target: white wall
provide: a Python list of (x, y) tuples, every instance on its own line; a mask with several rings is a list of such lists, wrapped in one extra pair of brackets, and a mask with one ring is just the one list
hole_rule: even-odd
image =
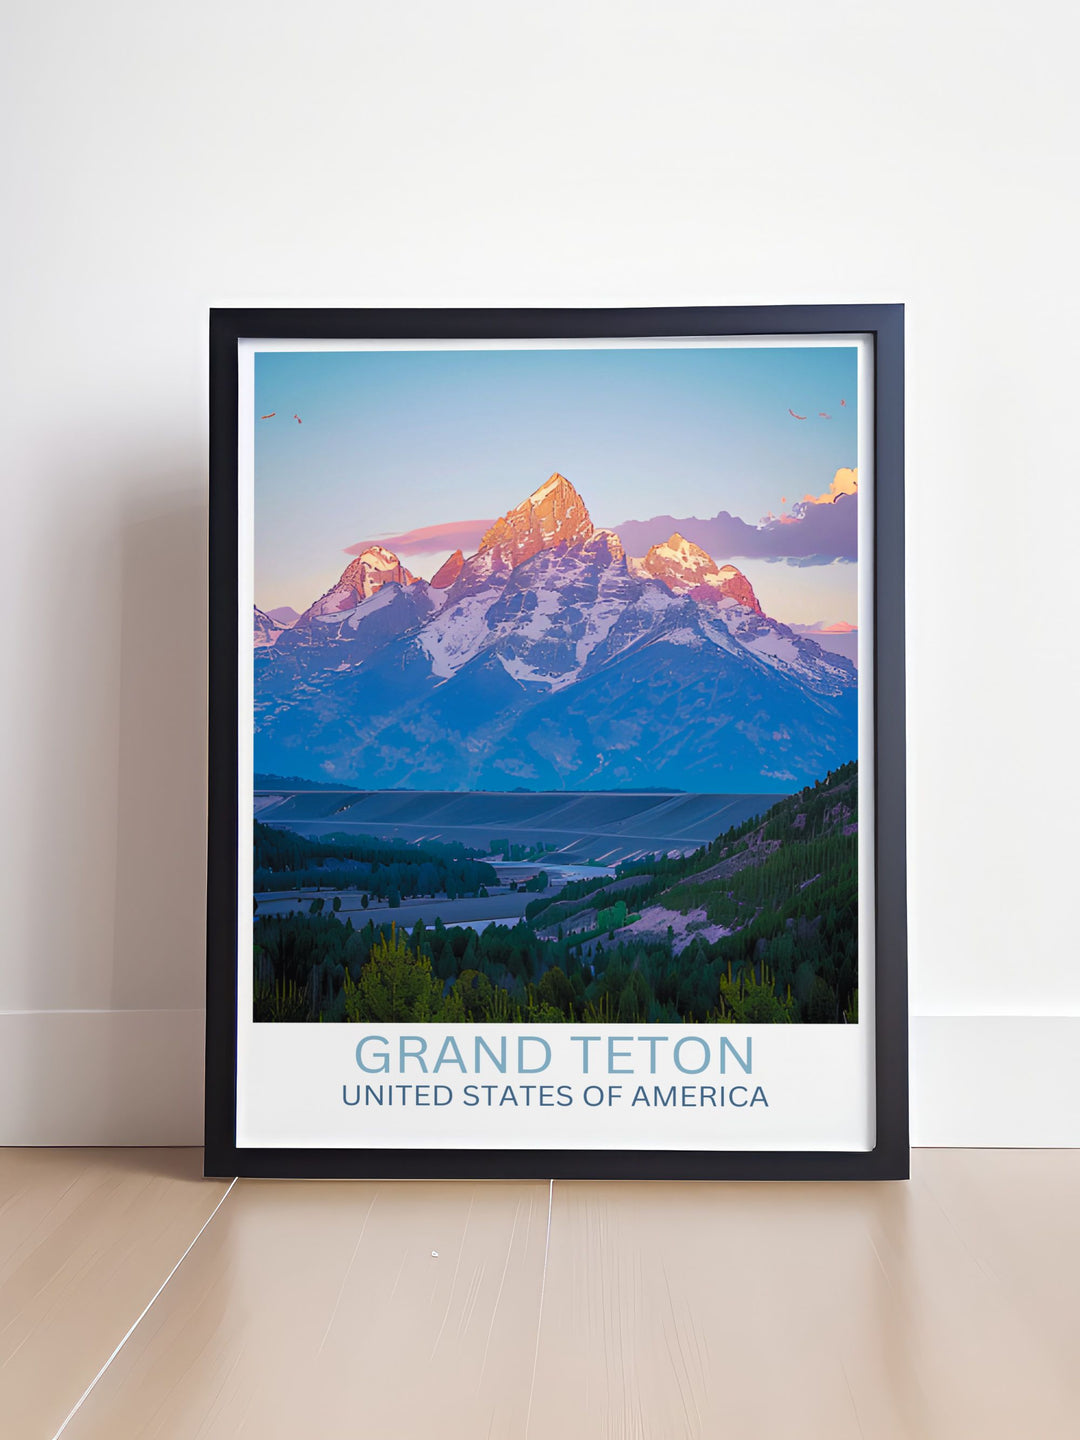
[(0, 438), (6, 473), (0, 594), (3, 634), (0, 1140), (196, 1142), (200, 1132), (206, 503), (205, 322), (210, 303), (551, 304), (904, 301), (908, 304), (911, 872), (915, 1135), (921, 1142), (1077, 1143), (1080, 1129), (1070, 1098), (1080, 1077), (1080, 948), (1077, 941), (1076, 589), (1078, 360), (1076, 11), (1050, 3), (665, 0), (282, 3), (45, 0), (9, 11), (5, 95), (4, 354)]

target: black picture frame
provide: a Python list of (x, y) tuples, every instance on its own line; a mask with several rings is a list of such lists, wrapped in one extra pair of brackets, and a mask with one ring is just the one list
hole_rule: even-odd
[[(210, 313), (210, 590), (205, 1175), (214, 1176), (329, 1178), (456, 1178), (804, 1180), (900, 1180), (909, 1175), (905, 794), (904, 530), (904, 308), (900, 303), (607, 309), (212, 309)], [(874, 796), (876, 1146), (867, 1152), (445, 1149), (239, 1149), (236, 1144), (237, 1057), (238, 637), (235, 621), (238, 580), (238, 344), (241, 340), (584, 339), (854, 335), (872, 336), (874, 388), (873, 670)]]

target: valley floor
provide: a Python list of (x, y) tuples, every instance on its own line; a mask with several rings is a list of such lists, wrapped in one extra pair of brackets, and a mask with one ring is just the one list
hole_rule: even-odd
[[(490, 888), (487, 896), (449, 900), (445, 895), (408, 898), (392, 907), (386, 899), (369, 897), (365, 907), (360, 890), (282, 890), (257, 893), (258, 915), (279, 916), (306, 910), (314, 898), (321, 898), (326, 909), (336, 914), (340, 920), (351, 919), (354, 925), (366, 924), (369, 919), (376, 925), (392, 923), (410, 929), (419, 921), (430, 927), (440, 920), (447, 926), (466, 926), (477, 931), (494, 922), (513, 924), (524, 916), (528, 903), (536, 898), (535, 893), (508, 888), (510, 879), (524, 881), (542, 871), (550, 877), (549, 894), (556, 895), (572, 880), (615, 875), (611, 867), (567, 865), (541, 860), (533, 862), (496, 863), (494, 867), (503, 883), (497, 888)], [(335, 899), (338, 903), (337, 911), (332, 909)]]
[(781, 796), (774, 794), (695, 794), (683, 792), (461, 792), (304, 790), (286, 788), (255, 791), (255, 818), (265, 824), (285, 827), (307, 837), (338, 833), (422, 841), (458, 842), (484, 852), (495, 837), (526, 846), (550, 845), (554, 859), (565, 864), (589, 862), (611, 866), (655, 853), (689, 853), (735, 825), (770, 808)]
[[(419, 843), (340, 830), (342, 811), (365, 810), (373, 797), (361, 792), (259, 792), (259, 815), (290, 817), (255, 821), (254, 1016), (257, 1022), (430, 1020), (439, 1022), (856, 1023), (858, 1018), (858, 847), (857, 766), (850, 762), (799, 793), (762, 806), (763, 797), (739, 797), (753, 815), (690, 850), (655, 848), (643, 859), (604, 866), (567, 863), (565, 852), (511, 838), (510, 820), (572, 814), (615, 831), (651, 814), (694, 811), (710, 828), (734, 807), (709, 795), (384, 794), (376, 798), (385, 819), (429, 829)], [(484, 855), (452, 848), (431, 826), (472, 811), (490, 819)], [(298, 810), (322, 811), (319, 835), (301, 834)]]

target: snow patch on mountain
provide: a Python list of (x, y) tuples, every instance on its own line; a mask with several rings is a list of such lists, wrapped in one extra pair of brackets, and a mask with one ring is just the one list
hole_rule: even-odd
[(487, 622), (487, 611), (502, 592), (501, 587), (493, 587), (462, 595), (459, 599), (449, 598), (437, 615), (419, 630), (416, 639), (430, 659), (433, 673), (440, 678), (449, 678), (478, 654), (490, 634)]
[(605, 641), (626, 607), (624, 598), (618, 595), (610, 598), (598, 598), (596, 603), (587, 611), (585, 633), (576, 641), (575, 652), (578, 668), (582, 666), (597, 647)]
[[(542, 672), (518, 657), (499, 654), (497, 658), (504, 671), (512, 678), (522, 683), (535, 684), (542, 684), (550, 690), (556, 687), (558, 680), (550, 675)], [(561, 683), (567, 683), (564, 676)]]
[(392, 603), (401, 592), (401, 587), (393, 582), (388, 582), (354, 608), (352, 615), (349, 620), (350, 627), (354, 628), (366, 618)]
[(796, 665), (801, 658), (798, 648), (793, 640), (780, 634), (774, 630), (770, 629), (749, 637), (742, 642), (747, 650), (760, 657), (782, 662), (787, 665)]
[(551, 622), (564, 608), (564, 602), (559, 591), (545, 588), (535, 592), (536, 602), (535, 607), (530, 610), (528, 620), (523, 624), (514, 619), (504, 621), (500, 624), (496, 633), (500, 635), (512, 633), (525, 639), (541, 640), (548, 634)]

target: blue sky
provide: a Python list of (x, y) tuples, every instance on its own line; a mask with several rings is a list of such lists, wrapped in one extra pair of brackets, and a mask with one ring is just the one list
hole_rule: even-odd
[[(857, 465), (855, 348), (830, 348), (329, 352), (259, 353), (255, 363), (255, 415), (277, 411), (273, 421), (256, 420), (256, 602), (264, 609), (289, 603), (300, 611), (338, 577), (348, 560), (347, 547), (423, 526), (502, 515), (558, 469), (574, 483), (600, 526), (662, 514), (710, 516), (725, 509), (752, 523), (809, 493), (824, 492), (838, 467)], [(780, 619), (854, 619), (855, 566), (796, 567), (761, 563), (741, 565)], [(415, 573), (430, 574), (446, 551), (405, 559)], [(793, 421), (788, 407), (809, 419)]]

